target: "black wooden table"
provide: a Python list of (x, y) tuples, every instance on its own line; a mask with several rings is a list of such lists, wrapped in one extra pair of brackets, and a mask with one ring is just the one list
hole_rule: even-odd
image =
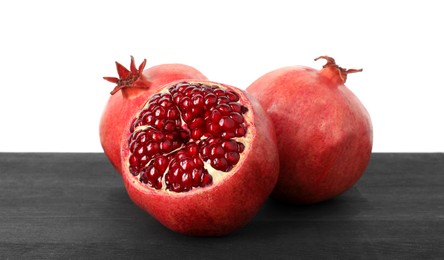
[(229, 236), (214, 238), (199, 238), (180, 235), (166, 229), (130, 201), (119, 176), (114, 171), (103, 154), (27, 153), (0, 153), (0, 259), (204, 259), (444, 259), (444, 153), (420, 154), (373, 154), (370, 164), (363, 178), (350, 191), (331, 201), (309, 206), (288, 206), (269, 200), (251, 223), (241, 230)]

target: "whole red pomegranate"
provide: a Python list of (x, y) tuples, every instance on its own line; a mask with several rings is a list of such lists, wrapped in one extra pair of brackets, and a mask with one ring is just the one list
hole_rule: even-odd
[(291, 203), (304, 204), (320, 202), (334, 197), (346, 191), (356, 183), (365, 170), (370, 158), (372, 147), (372, 126), (369, 114), (358, 99), (344, 84), (349, 73), (361, 71), (361, 70), (346, 70), (336, 65), (333, 58), (325, 56), (320, 56), (328, 62), (321, 70), (301, 66), (285, 67), (269, 72), (258, 79), (248, 87), (247, 91), (257, 98), (273, 121), (278, 139), (278, 146), (280, 158), (280, 176), (277, 184), (271, 196)]
[(278, 179), (279, 163), (275, 133), (271, 122), (257, 101), (248, 94), (234, 87), (209, 81), (188, 80), (169, 83), (152, 95), (136, 114), (130, 125), (128, 125), (122, 141), (122, 174), (127, 192), (134, 203), (146, 211), (168, 228), (179, 233), (200, 236), (216, 236), (228, 234), (242, 227), (253, 217), (270, 194)]
[(116, 61), (116, 65), (119, 78), (115, 77), (104, 77), (104, 79), (116, 84), (106, 105), (102, 115), (99, 127), (100, 141), (106, 155), (109, 159), (116, 170), (121, 173), (120, 146), (120, 141), (124, 128), (125, 123), (129, 120), (134, 113), (146, 100), (150, 96), (157, 91), (159, 87), (169, 82), (182, 79), (198, 79), (205, 80), (207, 79), (201, 72), (190, 66), (182, 64), (162, 64), (144, 70), (146, 63), (146, 58), (137, 69), (133, 56), (131, 56), (131, 62), (129, 70)]

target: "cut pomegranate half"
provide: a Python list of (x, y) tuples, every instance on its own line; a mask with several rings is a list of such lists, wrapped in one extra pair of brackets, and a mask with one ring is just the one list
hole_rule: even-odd
[(127, 125), (127, 132), (122, 138), (121, 155), (123, 170), (122, 175), (129, 197), (139, 206), (171, 230), (188, 235), (209, 236), (216, 236), (228, 234), (242, 227), (253, 218), (270, 194), (277, 181), (279, 164), (275, 132), (270, 119), (256, 100), (244, 91), (231, 86), (208, 81), (190, 80), (182, 80), (165, 85), (151, 97)]

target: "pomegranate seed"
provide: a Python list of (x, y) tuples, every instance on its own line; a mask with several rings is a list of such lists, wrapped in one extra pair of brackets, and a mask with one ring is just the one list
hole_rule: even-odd
[(154, 111), (154, 115), (158, 118), (164, 118), (166, 115), (166, 111), (164, 107), (159, 107)]
[(146, 131), (146, 135), (149, 137), (152, 137), (153, 134), (156, 130), (152, 128), (148, 128)]
[(179, 92), (183, 92), (185, 88), (189, 86), (189, 83), (188, 82), (185, 82), (177, 84), (175, 89)]
[(204, 164), (200, 158), (198, 157), (194, 157), (194, 159), (193, 159), (196, 166), (196, 168), (201, 169), (204, 165)]
[(190, 98), (188, 97), (184, 97), (181, 101), (181, 108), (182, 110), (187, 111), (191, 110), (192, 106), (192, 102)]
[(193, 85), (186, 87), (183, 91), (184, 94), (185, 92), (185, 95), (190, 96), (192, 91), (195, 90), (195, 86), (191, 86)]
[(162, 187), (161, 177), (159, 177), (156, 181), (155, 179), (155, 183), (152, 184), (155, 189), (161, 189)]
[(134, 132), (137, 119), (136, 117), (132, 122), (130, 126), (130, 133), (133, 133)]
[(242, 105), (241, 108), (241, 113), (244, 114), (248, 112), (248, 108), (246, 108), (246, 107)]
[(190, 124), (189, 125), (190, 128), (193, 129), (198, 128), (204, 125), (205, 124), (205, 120), (201, 117), (196, 118), (192, 119)]
[(154, 94), (151, 98), (149, 102), (151, 103), (155, 103), (160, 99), (161, 95), (160, 93), (156, 93), (158, 94)]
[(158, 108), (160, 107), (155, 103), (150, 102), (148, 108), (145, 110), (148, 112), (153, 112)]
[(235, 112), (231, 112), (229, 117), (233, 120), (238, 124), (240, 124), (244, 122), (244, 120), (243, 116), (239, 113)]
[(178, 110), (174, 108), (170, 108), (167, 112), (167, 119), (171, 119), (173, 120), (178, 119), (180, 118), (180, 114)]
[(235, 137), (236, 136), (234, 132), (228, 131), (224, 132), (220, 135), (220, 136), (225, 139), (230, 139)]
[(156, 158), (153, 163), (154, 167), (156, 167), (162, 174), (167, 169), (169, 161), (165, 156), (160, 156)]
[(193, 119), (193, 114), (190, 112), (186, 112), (182, 114), (182, 118), (186, 123), (187, 121), (187, 123)]
[(129, 169), (130, 173), (135, 176), (139, 175), (140, 173), (139, 167), (137, 166), (130, 166)]
[(221, 114), (225, 116), (229, 115), (231, 111), (231, 107), (229, 105), (225, 104), (221, 104), (217, 106), (217, 108), (221, 113)]
[(204, 98), (201, 94), (197, 94), (192, 97), (192, 102), (194, 106), (202, 106), (203, 108), (204, 102)]
[(209, 119), (211, 115), (211, 111), (210, 110), (206, 110), (203, 114), (204, 121), (205, 120), (209, 120)]
[(160, 189), (162, 187), (161, 178), (162, 178), (161, 174), (154, 166), (150, 165), (147, 167), (142, 169), (142, 171), (141, 175), (139, 179), (142, 183), (148, 184), (152, 187), (156, 189)]
[(211, 148), (210, 155), (212, 158), (221, 157), (225, 152), (223, 148), (219, 146), (214, 146)]
[(172, 149), (172, 144), (170, 140), (166, 140), (160, 143), (160, 149), (163, 153), (167, 153), (171, 151)]
[(215, 89), (213, 93), (217, 96), (224, 96), (225, 95), (225, 91), (221, 89)]
[(181, 101), (184, 96), (182, 93), (177, 93), (173, 95), (174, 102), (177, 104), (180, 104)]
[(224, 96), (219, 96), (221, 97), (218, 97), (217, 103), (220, 104), (226, 104), (230, 102), (230, 99), (229, 98)]
[(225, 171), (227, 169), (228, 163), (226, 159), (224, 158), (214, 158), (211, 162), (212, 167), (218, 170)]
[(241, 137), (245, 136), (246, 132), (246, 131), (245, 127), (241, 125), (241, 126), (238, 127), (235, 131), (235, 136), (237, 137)]
[[(185, 152), (185, 151), (182, 150), (180, 151), (176, 154), (176, 159), (179, 160), (185, 159), (187, 156)], [(178, 161), (177, 163), (179, 163)]]
[(183, 191), (191, 190), (190, 189), (192, 185), (192, 180), (189, 175), (190, 174), (184, 173), (182, 176), (181, 180), (183, 188)]
[(133, 154), (139, 157), (143, 156), (145, 152), (145, 147), (143, 145), (139, 145), (136, 150), (134, 154), (133, 152)]
[(218, 140), (215, 138), (209, 138), (208, 140), (208, 144), (218, 143)]
[(208, 173), (207, 171), (204, 175), (203, 173), (202, 180), (202, 187), (204, 187), (211, 184), (212, 182), (212, 176), (208, 174)]
[(154, 142), (150, 142), (150, 144), (149, 142), (146, 148), (149, 155), (150, 154), (151, 156), (156, 154), (160, 151), (160, 147), (159, 143)]
[(221, 127), (217, 124), (209, 123), (209, 125), (207, 127), (207, 132), (208, 130), (211, 134), (215, 135), (218, 135), (220, 133), (221, 129)]
[(129, 162), (130, 166), (137, 166), (139, 164), (138, 161), (137, 157), (133, 154), (129, 157)]
[(134, 135), (133, 139), (137, 141), (138, 142), (146, 142), (144, 141), (143, 140), (145, 136), (146, 138), (146, 131), (142, 130), (138, 130), (140, 131), (136, 131), (134, 134)]
[(137, 140), (133, 140), (133, 142), (132, 140), (129, 146), (129, 149), (131, 153), (134, 153), (135, 150), (138, 143), (138, 142), (135, 141)]
[(139, 181), (140, 179), (140, 182), (147, 184), (148, 182), (148, 177), (146, 172), (143, 172), (140, 176)]
[(228, 103), (228, 104), (232, 110), (232, 111), (237, 113), (241, 113), (241, 105), (237, 103), (233, 102), (232, 102)]
[(199, 146), (195, 143), (190, 143), (185, 147), (187, 148), (187, 152), (189, 156), (194, 157), (198, 154), (199, 148)]
[(170, 107), (172, 104), (171, 105), (171, 100), (166, 97), (168, 96), (166, 96), (162, 97), (159, 101), (159, 105), (164, 108)]
[(149, 157), (145, 155), (144, 155), (140, 158), (139, 163), (140, 166), (145, 166), (149, 161)]
[(237, 93), (230, 91), (226, 91), (226, 96), (231, 100), (229, 101), (235, 102), (239, 101), (239, 97)]
[(202, 95), (203, 93), (202, 89), (198, 86), (200, 85), (194, 85), (193, 84), (194, 88), (190, 93), (190, 96)]
[(233, 130), (233, 129), (236, 125), (234, 120), (229, 117), (225, 116), (221, 118), (218, 123), (221, 128), (225, 130)]
[(194, 166), (194, 162), (190, 159), (185, 159), (180, 162), (180, 164), (181, 168), (185, 171), (189, 171), (193, 169), (195, 165)]
[(238, 153), (236, 152), (229, 152), (225, 154), (225, 157), (229, 164), (231, 165), (235, 165), (239, 161), (240, 157)]
[(205, 104), (207, 108), (213, 107), (216, 103), (217, 105), (217, 96), (214, 94), (210, 93), (208, 94), (203, 98), (205, 99), (204, 104)]
[(173, 132), (175, 130), (176, 126), (175, 122), (171, 121), (167, 121), (164, 127), (164, 130), (167, 132)]
[(168, 139), (169, 140), (173, 140), (175, 137), (176, 136), (174, 132), (170, 133), (165, 133), (165, 135), (164, 140)]
[(201, 170), (196, 168), (197, 169), (193, 169), (191, 176), (193, 184), (193, 186), (198, 186), (202, 178), (202, 172)]
[(238, 152), (241, 153), (244, 151), (245, 147), (245, 145), (243, 143), (237, 142), (238, 146)]
[(187, 142), (189, 139), (190, 138), (188, 132), (183, 130), (179, 132), (180, 139), (184, 141), (185, 142)]
[(155, 141), (163, 141), (165, 139), (165, 135), (161, 132), (159, 131), (157, 131), (153, 133), (152, 136), (152, 140)]
[(143, 116), (142, 119), (143, 123), (146, 125), (152, 125), (152, 122), (153, 124), (155, 118), (154, 117), (151, 113), (150, 111), (148, 115), (148, 113)]
[(157, 178), (159, 174), (157, 170), (154, 166), (150, 165), (149, 168), (149, 177), (152, 177), (149, 179), (154, 180), (152, 179), (157, 179)]
[(169, 174), (171, 179), (173, 180), (178, 178), (177, 177), (180, 175), (180, 169), (175, 167), (174, 168), (174, 169), (171, 174)]
[(191, 132), (191, 138), (194, 140), (199, 140), (203, 134), (203, 130), (200, 128), (196, 128), (198, 129), (193, 129)]
[(164, 120), (156, 119), (153, 125), (155, 127), (158, 129), (162, 129), (164, 126), (164, 122), (165, 124)]
[(206, 146), (202, 148), (201, 151), (201, 155), (204, 160), (208, 159), (210, 155), (211, 149), (209, 146)]
[(203, 110), (204, 108), (203, 107), (195, 106), (196, 107), (192, 107), (190, 111), (194, 116), (200, 116), (204, 114), (204, 110)]
[(236, 142), (232, 140), (227, 140), (223, 142), (222, 141), (221, 147), (225, 149), (226, 151), (231, 152), (238, 151), (238, 146), (237, 142)]
[(222, 115), (220, 111), (218, 110), (213, 110), (211, 113), (211, 114), (210, 118), (212, 122), (218, 122), (222, 117)]

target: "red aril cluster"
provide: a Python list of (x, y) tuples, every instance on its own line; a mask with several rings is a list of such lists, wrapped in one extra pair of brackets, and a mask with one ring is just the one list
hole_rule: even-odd
[(164, 187), (169, 190), (178, 192), (185, 191), (198, 187), (203, 187), (212, 183), (212, 177), (204, 167), (205, 161), (214, 169), (226, 172), (230, 170), (237, 164), (244, 149), (244, 144), (232, 139), (246, 137), (247, 127), (243, 115), (249, 110), (239, 102), (239, 95), (232, 91), (227, 91), (213, 85), (183, 82), (170, 87), (167, 92), (153, 95), (133, 122), (130, 128), (131, 133), (128, 142), (130, 152), (129, 163), (129, 170), (134, 176), (138, 176), (140, 181), (158, 189)]

